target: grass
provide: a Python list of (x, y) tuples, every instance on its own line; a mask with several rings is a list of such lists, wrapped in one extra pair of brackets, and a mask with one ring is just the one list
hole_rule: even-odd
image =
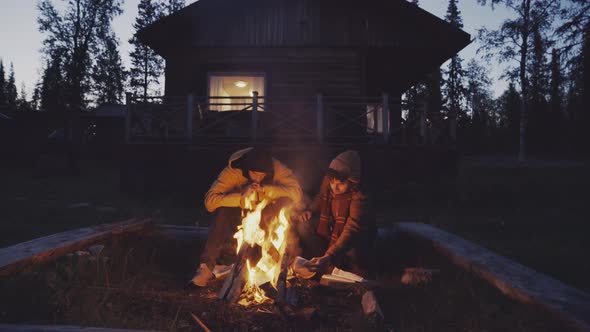
[(402, 186), (392, 193), (390, 199), (396, 205), (382, 216), (382, 224), (398, 221), (421, 221), (435, 225), (489, 248), (496, 252), (586, 291), (590, 291), (590, 263), (586, 254), (590, 249), (587, 237), (590, 232), (590, 212), (587, 208), (590, 196), (590, 165), (586, 163), (547, 162), (533, 161), (528, 168), (520, 168), (510, 161), (497, 163), (490, 160), (476, 161), (462, 160), (456, 183), (444, 183), (428, 186), (412, 184)]
[[(416, 221), (430, 223), (480, 244), (536, 270), (545, 273), (583, 290), (590, 291), (590, 262), (586, 255), (590, 248), (587, 238), (590, 233), (590, 213), (587, 207), (590, 196), (590, 165), (586, 163), (547, 162), (537, 161), (531, 163), (531, 167), (520, 168), (510, 161), (493, 159), (462, 160), (456, 181), (424, 185), (415, 183), (405, 184), (378, 196), (379, 223), (383, 226), (399, 221)], [(202, 197), (186, 200), (167, 194), (149, 198), (125, 195), (119, 191), (119, 174), (116, 166), (88, 162), (82, 165), (82, 173), (79, 177), (56, 176), (36, 176), (32, 170), (1, 170), (0, 175), (0, 247), (6, 246), (45, 235), (90, 225), (117, 221), (132, 217), (150, 216), (160, 223), (191, 225), (205, 222), (207, 217), (202, 206)]]
[(124, 194), (119, 191), (119, 171), (114, 165), (84, 162), (81, 167), (81, 176), (71, 176), (55, 174), (49, 175), (39, 175), (39, 171), (27, 169), (0, 169), (0, 240), (0, 247), (6, 246), (50, 234), (87, 226), (124, 220), (133, 217), (151, 217), (157, 220), (165, 220), (170, 223), (194, 225), (195, 219), (201, 212), (194, 208), (179, 206), (174, 198), (169, 195), (157, 198), (138, 197)]

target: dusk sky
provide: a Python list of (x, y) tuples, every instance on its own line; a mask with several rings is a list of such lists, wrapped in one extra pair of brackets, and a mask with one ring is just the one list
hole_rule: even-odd
[[(8, 75), (10, 63), (14, 63), (17, 87), (20, 92), (23, 81), (27, 91), (27, 97), (30, 99), (34, 84), (40, 79), (42, 66), (40, 50), (42, 46), (43, 35), (38, 31), (37, 17), (38, 13), (36, 6), (38, 0), (0, 0), (0, 55), (5, 65), (6, 75)], [(473, 40), (477, 36), (476, 30), (484, 26), (495, 28), (512, 13), (500, 6), (492, 10), (489, 6), (485, 7), (478, 5), (476, 0), (459, 0), (459, 8), (463, 17), (465, 31), (471, 34)], [(133, 32), (132, 25), (136, 16), (138, 0), (124, 0), (124, 13), (116, 18), (113, 23), (114, 29), (120, 41), (120, 49), (124, 65), (129, 66), (129, 60), (128, 56), (130, 49), (128, 41)], [(420, 0), (421, 7), (439, 17), (444, 18), (448, 4), (448, 0)], [(465, 67), (469, 59), (474, 57), (481, 58), (481, 55), (475, 55), (479, 44), (476, 41), (460, 52)], [(493, 88), (496, 96), (502, 93), (508, 84), (495, 78)], [(492, 77), (497, 78), (501, 73), (502, 66), (491, 64)], [(67, 2), (63, 0), (52, 1), (59, 7)], [(194, 2), (194, 0), (186, 0), (187, 5)]]

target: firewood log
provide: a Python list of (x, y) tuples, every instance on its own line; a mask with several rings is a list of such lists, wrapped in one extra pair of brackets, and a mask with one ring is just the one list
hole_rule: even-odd
[(237, 255), (235, 263), (229, 275), (225, 281), (218, 295), (219, 299), (225, 300), (233, 303), (237, 302), (242, 291), (247, 281), (248, 275), (247, 260), (250, 260), (250, 265), (255, 266), (261, 258), (261, 247), (257, 245), (252, 246), (244, 241)]

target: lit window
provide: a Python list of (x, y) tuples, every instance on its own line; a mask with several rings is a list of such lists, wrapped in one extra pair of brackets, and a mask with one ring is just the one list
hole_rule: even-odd
[[(260, 74), (256, 75), (246, 74), (225, 74), (219, 74), (209, 75), (209, 94), (211, 106), (209, 110), (216, 111), (238, 111), (247, 108), (252, 102), (253, 91), (257, 91), (259, 97), (265, 96), (265, 80), (264, 76)], [(223, 98), (225, 97), (245, 97), (243, 98)]]

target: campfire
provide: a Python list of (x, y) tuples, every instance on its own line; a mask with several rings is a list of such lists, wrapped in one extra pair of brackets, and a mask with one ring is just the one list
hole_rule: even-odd
[(263, 220), (263, 210), (270, 202), (266, 199), (257, 204), (257, 195), (254, 193), (246, 199), (245, 208), (242, 212), (242, 221), (233, 237), (237, 240), (237, 259), (219, 294), (219, 298), (238, 303), (245, 306), (273, 301), (261, 287), (270, 285), (276, 291), (279, 299), (283, 296), (286, 287), (285, 283), (287, 271), (286, 240), (289, 223), (287, 217), (288, 208), (282, 208), (278, 215), (268, 220)]

